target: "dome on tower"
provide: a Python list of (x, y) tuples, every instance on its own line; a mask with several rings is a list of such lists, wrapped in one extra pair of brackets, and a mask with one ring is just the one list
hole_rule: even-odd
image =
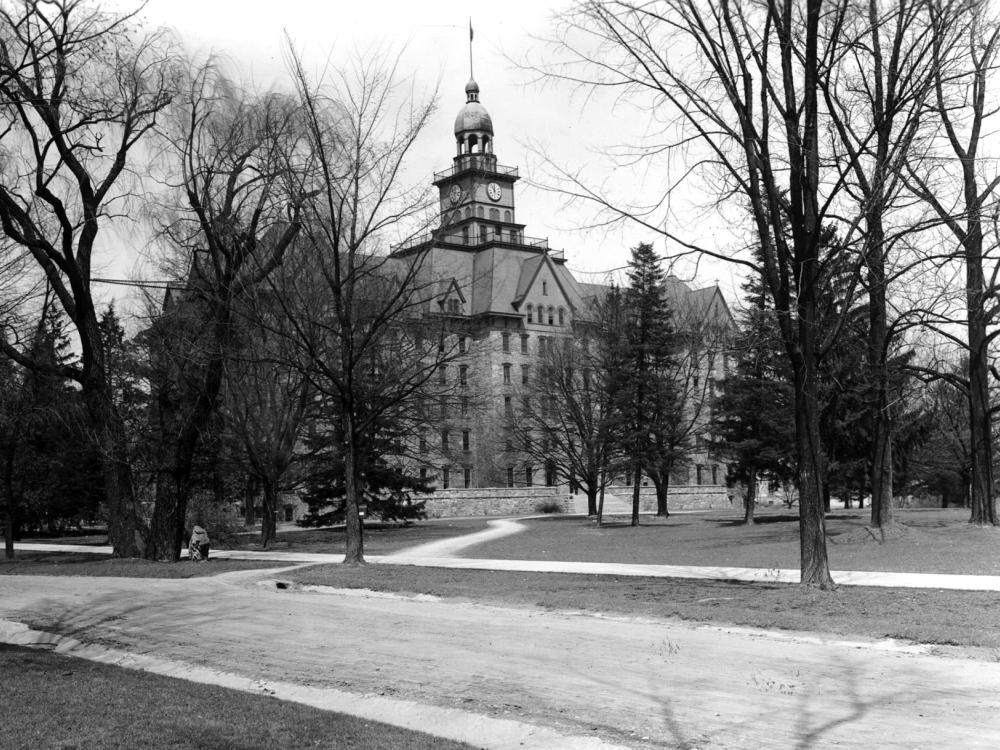
[(461, 109), (456, 117), (454, 129), (456, 136), (464, 132), (471, 131), (484, 132), (492, 136), (493, 132), (492, 120), (486, 108), (478, 101), (479, 87), (474, 79), (470, 79), (465, 88), (467, 96), (467, 102)]

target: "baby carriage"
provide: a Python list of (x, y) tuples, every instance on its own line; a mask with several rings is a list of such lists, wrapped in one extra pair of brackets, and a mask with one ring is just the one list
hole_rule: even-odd
[(200, 526), (195, 526), (192, 532), (189, 545), (189, 560), (194, 561), (207, 561), (209, 558), (209, 552), (210, 540), (206, 530)]

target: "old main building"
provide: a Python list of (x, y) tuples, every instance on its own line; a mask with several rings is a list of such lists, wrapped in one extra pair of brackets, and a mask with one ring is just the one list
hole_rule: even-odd
[[(435, 287), (439, 312), (454, 319), (464, 331), (457, 360), (440, 374), (458, 387), (460, 395), (434, 415), (436, 425), (420, 441), (421, 474), (436, 479), (439, 488), (552, 485), (561, 481), (536, 460), (517, 453), (501, 417), (515, 408), (541, 357), (554, 341), (575, 335), (590, 300), (606, 292), (608, 286), (580, 283), (567, 268), (563, 252), (550, 250), (546, 240), (525, 236), (525, 225), (517, 221), (514, 186), (518, 178), (518, 168), (500, 165), (494, 153), (494, 130), (491, 117), (479, 99), (479, 86), (471, 79), (465, 89), (467, 100), (455, 119), (456, 152), (451, 168), (433, 175), (440, 198), (440, 227), (431, 235), (417, 238), (394, 250), (398, 258), (421, 255), (422, 281)], [(668, 280), (671, 305), (686, 320), (714, 320), (730, 326), (733, 320), (717, 287), (693, 290), (672, 275)], [(722, 484), (725, 470), (699, 446), (675, 480), (680, 484)], [(725, 362), (720, 353), (702, 349), (693, 355), (703, 361), (705, 383), (721, 376)]]

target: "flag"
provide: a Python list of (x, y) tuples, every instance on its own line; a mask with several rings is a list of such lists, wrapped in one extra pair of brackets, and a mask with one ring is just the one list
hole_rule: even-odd
[(470, 42), (474, 41), (473, 40), (473, 28), (471, 23), (471, 19), (470, 17), (469, 26), (470, 38)]

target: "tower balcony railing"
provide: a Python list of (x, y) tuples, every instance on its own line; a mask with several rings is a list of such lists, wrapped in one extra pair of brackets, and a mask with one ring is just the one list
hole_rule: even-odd
[(452, 167), (443, 171), (434, 173), (434, 181), (437, 182), (465, 171), (471, 169), (507, 176), (518, 177), (518, 168), (500, 165), (496, 163), (495, 156), (488, 154), (463, 154)]
[(411, 238), (392, 248), (393, 252), (399, 252), (426, 244), (432, 243), (475, 248), (496, 244), (543, 251), (556, 258), (563, 258), (563, 251), (553, 251), (548, 247), (548, 238), (538, 238), (526, 237), (516, 230), (508, 231), (488, 231), (479, 233), (467, 234), (459, 232), (440, 232), (423, 234)]

